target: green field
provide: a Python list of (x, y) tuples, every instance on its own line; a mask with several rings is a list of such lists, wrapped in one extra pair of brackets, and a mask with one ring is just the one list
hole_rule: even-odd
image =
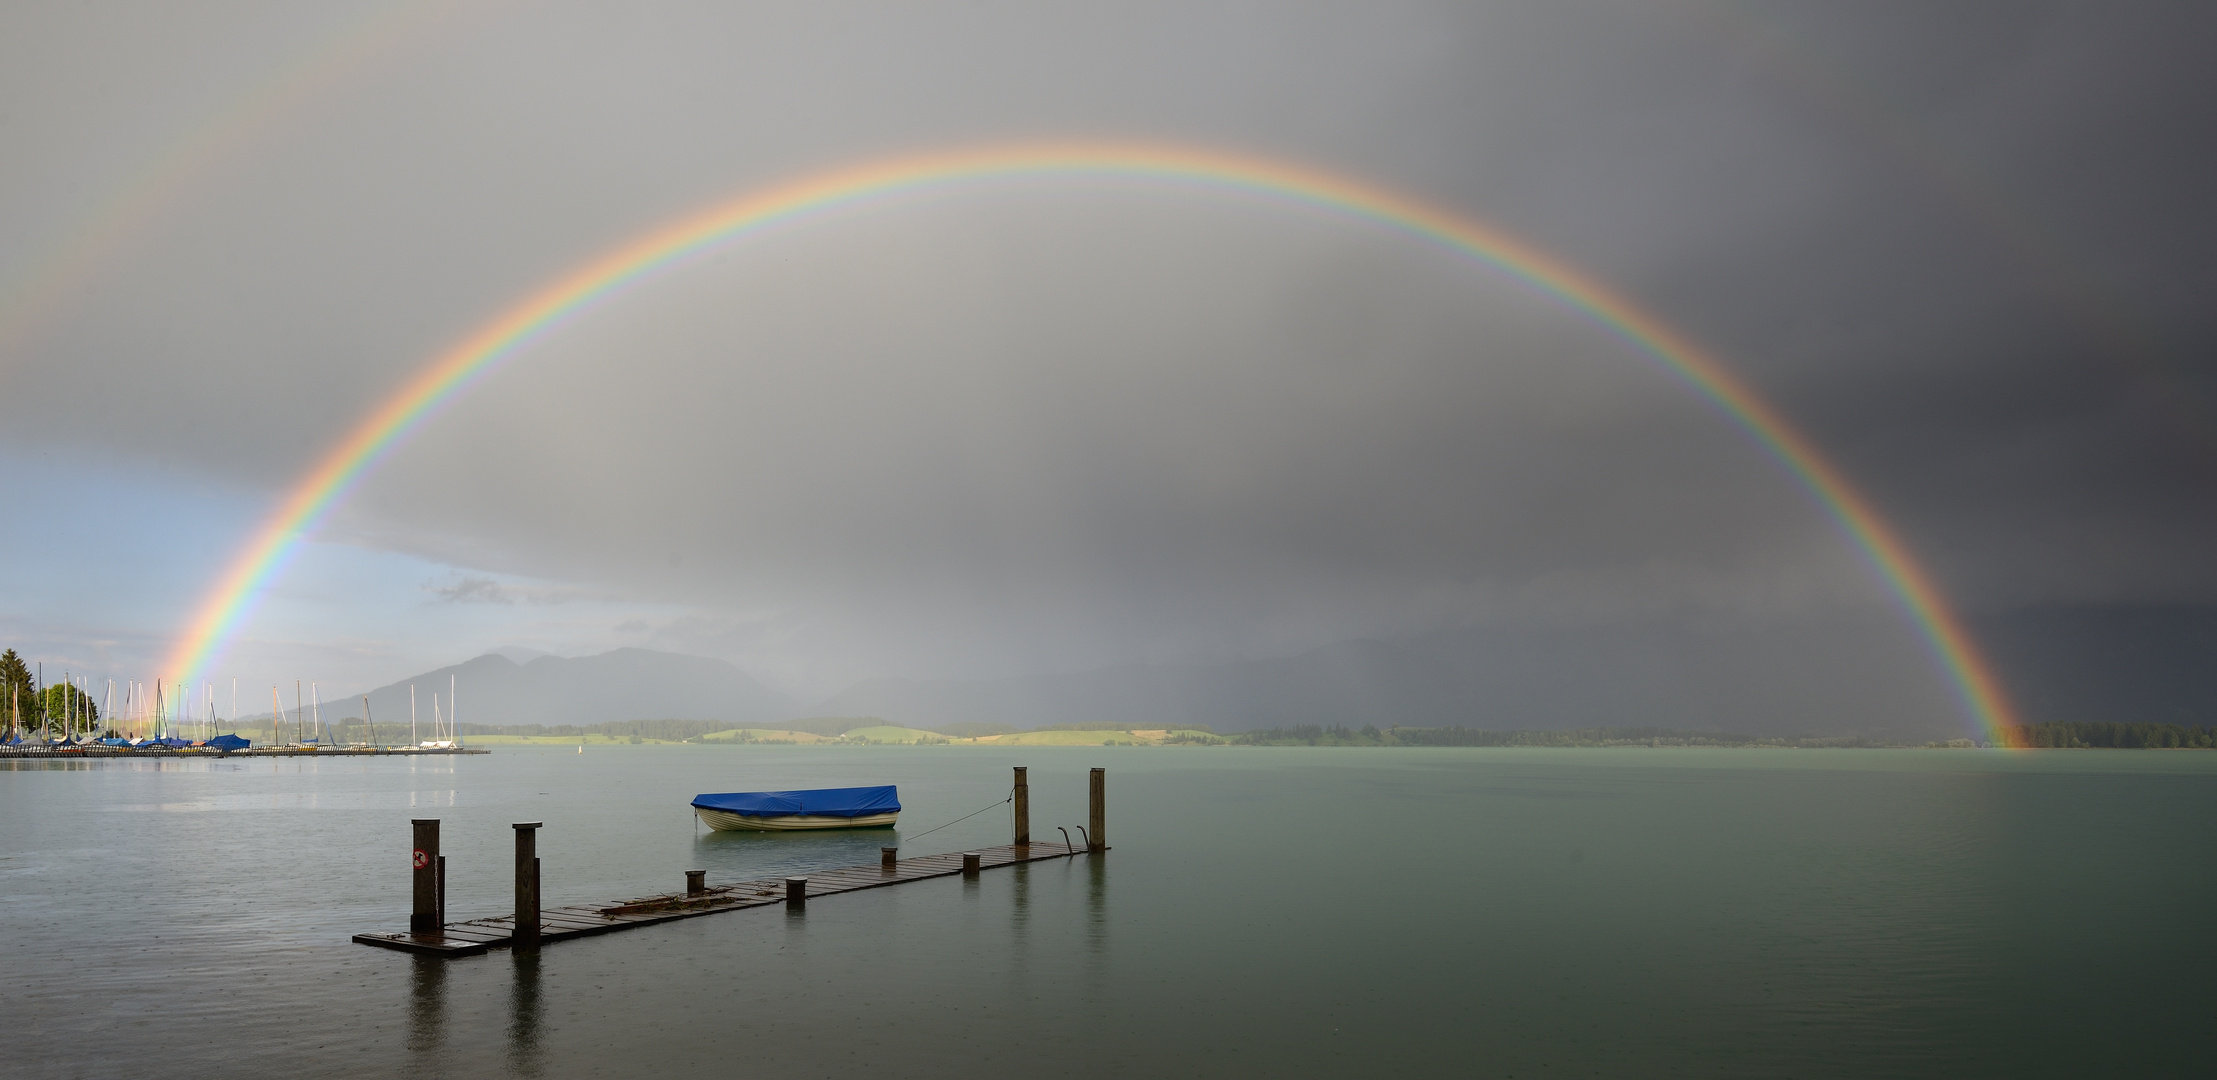
[(792, 730), (764, 728), (735, 728), (712, 732), (695, 739), (676, 740), (600, 734), (544, 735), (468, 735), (463, 741), (470, 746), (567, 746), (612, 747), (635, 745), (667, 746), (888, 745), (1067, 746), (1077, 747), (1162, 745), (1166, 739), (1205, 743), (1218, 740), (1207, 732), (1178, 729), (1106, 730), (1046, 730), (957, 739), (940, 733), (886, 724), (875, 724), (831, 736)]
[(1178, 729), (1141, 729), (1137, 730), (1044, 730), (956, 740), (960, 745), (1027, 746), (1072, 746), (1161, 745), (1166, 738), (1178, 736), (1205, 741), (1211, 738), (1207, 732)]
[(950, 737), (931, 732), (891, 725), (878, 725), (847, 731), (842, 737), (851, 741), (865, 741), (871, 744), (915, 744), (925, 742), (950, 742)]
[(464, 735), (462, 743), (472, 746), (528, 745), (569, 746), (605, 746), (638, 744), (647, 745), (676, 745), (671, 741), (596, 734), (574, 735), (487, 735)]
[(690, 742), (713, 744), (806, 744), (837, 743), (841, 738), (783, 729), (736, 728), (707, 734)]

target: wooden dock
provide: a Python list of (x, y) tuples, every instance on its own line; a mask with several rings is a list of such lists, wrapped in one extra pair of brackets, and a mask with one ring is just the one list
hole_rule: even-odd
[[(1070, 857), (1089, 851), (1059, 842), (1015, 844), (820, 871), (807, 874), (804, 885), (794, 885), (798, 878), (772, 878), (706, 886), (699, 890), (540, 910), (538, 935), (542, 944), (731, 911), (790, 903), (789, 888), (802, 888), (801, 903), (814, 898), (968, 873), (965, 856), (975, 856), (978, 870)], [(360, 933), (352, 937), (355, 943), (453, 958), (513, 945), (515, 916), (502, 916), (449, 924), (435, 932)]]

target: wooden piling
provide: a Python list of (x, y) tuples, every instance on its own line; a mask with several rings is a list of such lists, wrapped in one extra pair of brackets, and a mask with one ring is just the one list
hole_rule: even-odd
[(1029, 822), (1028, 771), (1026, 767), (1014, 767), (1014, 774), (1012, 800), (1013, 806), (1013, 845), (1026, 845), (1030, 843)]
[(962, 874), (966, 877), (976, 877), (980, 872), (981, 856), (979, 852), (963, 852), (962, 857)]
[(1105, 768), (1093, 768), (1090, 773), (1089, 788), (1089, 827), (1086, 833), (1091, 853), (1106, 850), (1105, 833)]
[(895, 868), (898, 861), (898, 847), (894, 846), (881, 847), (881, 869), (890, 870)]
[(443, 860), (439, 852), (439, 819), (412, 819), (413, 833), (413, 850), (411, 855), (413, 904), (410, 920), (410, 931), (416, 933), (432, 933), (440, 929), (440, 866)]
[(806, 902), (806, 891), (808, 878), (804, 876), (785, 878), (787, 907), (796, 909), (803, 908)]
[(515, 909), (512, 936), (517, 951), (536, 950), (539, 944), (541, 919), (539, 861), (535, 853), (535, 834), (544, 822), (513, 823), (515, 835)]
[(442, 854), (436, 859), (437, 883), (437, 917), (439, 930), (443, 931), (447, 923), (447, 858)]
[(686, 870), (686, 892), (688, 896), (698, 896), (705, 892), (705, 869)]

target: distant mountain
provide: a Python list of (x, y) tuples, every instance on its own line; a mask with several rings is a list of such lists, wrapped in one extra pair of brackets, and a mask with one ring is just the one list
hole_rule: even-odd
[(1206, 666), (1125, 665), (1077, 673), (989, 681), (867, 680), (818, 706), (822, 713), (878, 715), (893, 723), (933, 730), (970, 724), (999, 724), (1023, 730), (1056, 723), (1118, 723), (1141, 729), (1202, 723), (1222, 731), (1307, 723), (1438, 724), (1466, 714), (1451, 675), (1425, 659), (1383, 643), (1360, 640), (1327, 647), (1294, 657)]
[[(417, 717), (425, 732), (433, 716), (433, 694), (438, 695), (442, 712), (447, 708), (450, 678), (460, 702), (460, 721), (469, 724), (510, 725), (522, 724), (575, 725), (637, 719), (690, 719), (728, 721), (732, 726), (755, 725), (799, 715), (794, 703), (722, 660), (629, 648), (582, 658), (540, 656), (521, 664), (495, 653), (399, 681), (368, 693), (371, 716), (380, 727), (409, 722), (409, 686), (414, 685)], [(324, 704), (326, 720), (362, 715), (361, 698)]]
[(978, 722), (1027, 729), (1050, 724), (1111, 722), (1144, 729), (1203, 723), (1221, 732), (1316, 724), (1547, 730), (1591, 726), (1653, 726), (1759, 734), (1881, 734), (1916, 738), (1962, 734), (1963, 725), (1920, 646), (1896, 623), (1878, 619), (1853, 625), (1680, 628), (1532, 628), (1469, 630), (1381, 641), (1346, 641), (1291, 657), (1207, 665), (1126, 665), (1078, 673), (984, 681), (870, 680), (819, 704), (820, 713), (879, 715), (894, 723), (940, 731)]
[[(789, 727), (800, 717), (882, 717), (886, 722), (932, 731), (1025, 730), (1060, 723), (1110, 723), (1138, 729), (1204, 724), (1221, 732), (1304, 725), (1465, 726), (1498, 730), (1651, 726), (1760, 735), (1874, 735), (1916, 740), (1965, 734), (1964, 723), (1924, 646), (1889, 612), (1859, 623), (1490, 628), (1333, 644), (1291, 657), (1212, 664), (1130, 664), (1073, 673), (992, 680), (875, 679), (860, 683), (807, 711), (723, 661), (636, 649), (572, 659), (541, 655), (522, 663), (493, 654), (396, 682), (369, 695), (379, 725), (407, 722), (409, 684), (417, 688), (418, 716), (428, 724), (435, 692), (445, 707), (449, 675), (456, 679), (465, 723), (575, 725), (646, 719), (713, 720), (739, 726)], [(2032, 609), (1980, 618), (1973, 627), (2028, 721), (2137, 721), (2208, 724), (2217, 713), (2217, 607)], [(359, 699), (325, 704), (327, 720), (360, 714)]]

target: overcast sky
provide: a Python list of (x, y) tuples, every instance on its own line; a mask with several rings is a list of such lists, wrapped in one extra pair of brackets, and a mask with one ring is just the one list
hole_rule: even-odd
[[(316, 458), (414, 370), (507, 305), (612, 245), (713, 202), (822, 169), (912, 152), (1038, 138), (1142, 138), (1284, 158), (1385, 185), (1493, 223), (1619, 289), (1725, 359), (1869, 493), (1957, 603), (1981, 618), (2058, 605), (2217, 604), (2217, 213), (2215, 14), (2198, 5), (2005, 3), (1625, 4), (11, 4), (0, 6), (0, 455), (12, 512), (0, 524), (0, 637), (55, 669), (147, 679), (226, 559)], [(1131, 182), (999, 180), (844, 212), (719, 249), (571, 320), (419, 431), (304, 544), (219, 662), (249, 685), (311, 677), (338, 694), (506, 646), (575, 655), (631, 644), (722, 657), (805, 699), (868, 676), (973, 677), (1280, 655), (1336, 641), (1488, 626), (1581, 626), (1912, 629), (1830, 518), (1743, 431), (1592, 321), (1504, 275), (1361, 222), (1218, 191)], [(1926, 659), (1905, 648), (1891, 661), (1930, 709), (1949, 708)]]

